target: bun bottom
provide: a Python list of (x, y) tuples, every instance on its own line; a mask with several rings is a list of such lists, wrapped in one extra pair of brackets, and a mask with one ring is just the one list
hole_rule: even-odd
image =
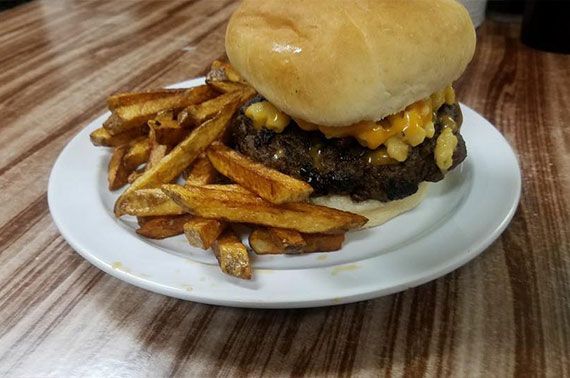
[(348, 196), (341, 196), (337, 195), (316, 197), (310, 200), (316, 204), (362, 215), (369, 219), (363, 228), (375, 227), (384, 223), (395, 217), (416, 207), (425, 197), (428, 187), (428, 183), (424, 182), (419, 185), (418, 191), (412, 195), (402, 199), (388, 202), (382, 202), (375, 200), (369, 200), (361, 202), (355, 202)]

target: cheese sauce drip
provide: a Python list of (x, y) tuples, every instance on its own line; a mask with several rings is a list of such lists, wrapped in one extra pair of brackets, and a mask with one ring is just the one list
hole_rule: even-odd
[(245, 111), (245, 115), (252, 120), (253, 125), (256, 129), (265, 128), (269, 129), (278, 133), (281, 133), (290, 122), (290, 117), (276, 108), (274, 105), (267, 101), (262, 101), (250, 105)]
[[(401, 162), (406, 160), (410, 148), (420, 144), (427, 138), (433, 138), (435, 131), (434, 120), (437, 109), (445, 103), (452, 104), (456, 102), (454, 90), (450, 85), (428, 97), (412, 104), (399, 113), (386, 117), (379, 121), (363, 121), (349, 126), (337, 127), (321, 126), (298, 119), (294, 119), (301, 129), (308, 131), (320, 131), (328, 138), (354, 137), (362, 145), (374, 151), (382, 145), (386, 147), (387, 159), (372, 159), (376, 161), (384, 161), (391, 164), (394, 160)], [(264, 127), (279, 133), (288, 125), (290, 118), (266, 100), (251, 105), (245, 110), (245, 115), (252, 120), (254, 127), (259, 128)]]

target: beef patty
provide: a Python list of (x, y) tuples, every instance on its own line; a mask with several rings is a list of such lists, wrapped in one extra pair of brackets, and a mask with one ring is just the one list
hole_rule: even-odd
[[(367, 157), (371, 150), (361, 145), (352, 137), (327, 139), (321, 132), (301, 130), (293, 121), (282, 133), (277, 133), (265, 128), (259, 129), (254, 128), (250, 119), (244, 115), (245, 109), (252, 103), (264, 100), (260, 97), (256, 97), (243, 107), (233, 125), (233, 142), (236, 149), (256, 161), (289, 175), (308, 182), (314, 189), (314, 195), (325, 195), (329, 194), (350, 195), (355, 202), (373, 199), (385, 202), (403, 198), (415, 193), (420, 183), (425, 181), (436, 182), (441, 180), (445, 177), (436, 164), (434, 157), (436, 141), (443, 128), (443, 117), (448, 116), (454, 119), (459, 126), (462, 121), (462, 115), (458, 104), (444, 105), (438, 110), (435, 122), (435, 134), (433, 138), (426, 138), (423, 143), (411, 149), (407, 159), (401, 163), (382, 165), (375, 165), (368, 163)], [(462, 136), (457, 132), (458, 144), (454, 153), (452, 169), (466, 158), (466, 148)]]

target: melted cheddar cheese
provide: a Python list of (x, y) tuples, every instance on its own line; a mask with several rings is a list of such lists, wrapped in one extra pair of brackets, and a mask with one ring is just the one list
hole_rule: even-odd
[(267, 101), (262, 101), (250, 105), (245, 111), (245, 115), (252, 120), (254, 127), (258, 129), (263, 127), (274, 131), (280, 134), (290, 122), (290, 117), (276, 108), (274, 105)]
[[(321, 126), (298, 119), (294, 119), (301, 129), (308, 131), (320, 131), (328, 138), (354, 137), (362, 145), (372, 150), (384, 145), (390, 158), (401, 162), (406, 160), (410, 146), (416, 146), (420, 144), (427, 138), (432, 138), (435, 131), (433, 124), (436, 110), (445, 103), (451, 104), (456, 102), (453, 87), (449, 86), (426, 98), (410, 105), (400, 112), (386, 117), (379, 121), (364, 121), (344, 127)], [(287, 126), (290, 118), (266, 100), (251, 105), (245, 110), (245, 115), (253, 121), (254, 127), (259, 128), (264, 127), (279, 133)]]
[(446, 172), (453, 164), (453, 154), (455, 150), (458, 143), (458, 139), (456, 135), (454, 135), (451, 128), (444, 128), (438, 138), (436, 142), (436, 146), (434, 152), (434, 156), (436, 163), (438, 167), (442, 172)]
[(308, 131), (319, 130), (328, 138), (353, 137), (357, 139), (362, 145), (371, 149), (375, 149), (382, 145), (389, 139), (395, 136), (401, 136), (403, 141), (412, 146), (416, 146), (422, 143), (426, 137), (431, 138), (434, 132), (433, 127), (433, 112), (445, 103), (451, 104), (455, 102), (455, 95), (452, 87), (449, 86), (444, 89), (435, 93), (430, 97), (415, 103), (409, 106), (403, 111), (375, 122), (371, 121), (364, 121), (345, 127), (336, 127), (320, 126), (298, 119), (295, 120), (299, 127)]

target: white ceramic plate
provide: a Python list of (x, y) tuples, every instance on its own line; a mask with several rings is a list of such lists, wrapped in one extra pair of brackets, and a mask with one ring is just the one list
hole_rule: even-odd
[[(48, 197), (51, 214), (62, 235), (77, 252), (100, 269), (122, 280), (151, 291), (178, 298), (212, 304), (243, 307), (276, 308), (311, 307), (354, 302), (397, 292), (435, 279), (461, 266), (479, 254), (493, 242), (507, 226), (514, 213), (519, 200), (521, 185), (519, 166), (514, 153), (500, 133), (486, 120), (463, 104), (464, 122), (462, 130), (468, 149), (468, 157), (459, 169), (453, 170), (443, 182), (431, 184), (427, 197), (420, 206), (379, 227), (350, 234), (342, 250), (334, 253), (309, 254), (301, 256), (253, 256), (254, 279), (250, 281), (237, 280), (221, 273), (211, 252), (190, 247), (182, 236), (159, 241), (145, 239), (135, 234), (135, 218), (114, 219), (112, 208), (117, 195), (106, 189), (106, 170), (110, 154), (108, 149), (92, 147), (88, 133), (101, 126), (108, 114), (102, 115), (80, 132), (64, 149), (54, 165), (49, 182)], [(202, 84), (203, 78), (177, 84), (176, 88)]]

